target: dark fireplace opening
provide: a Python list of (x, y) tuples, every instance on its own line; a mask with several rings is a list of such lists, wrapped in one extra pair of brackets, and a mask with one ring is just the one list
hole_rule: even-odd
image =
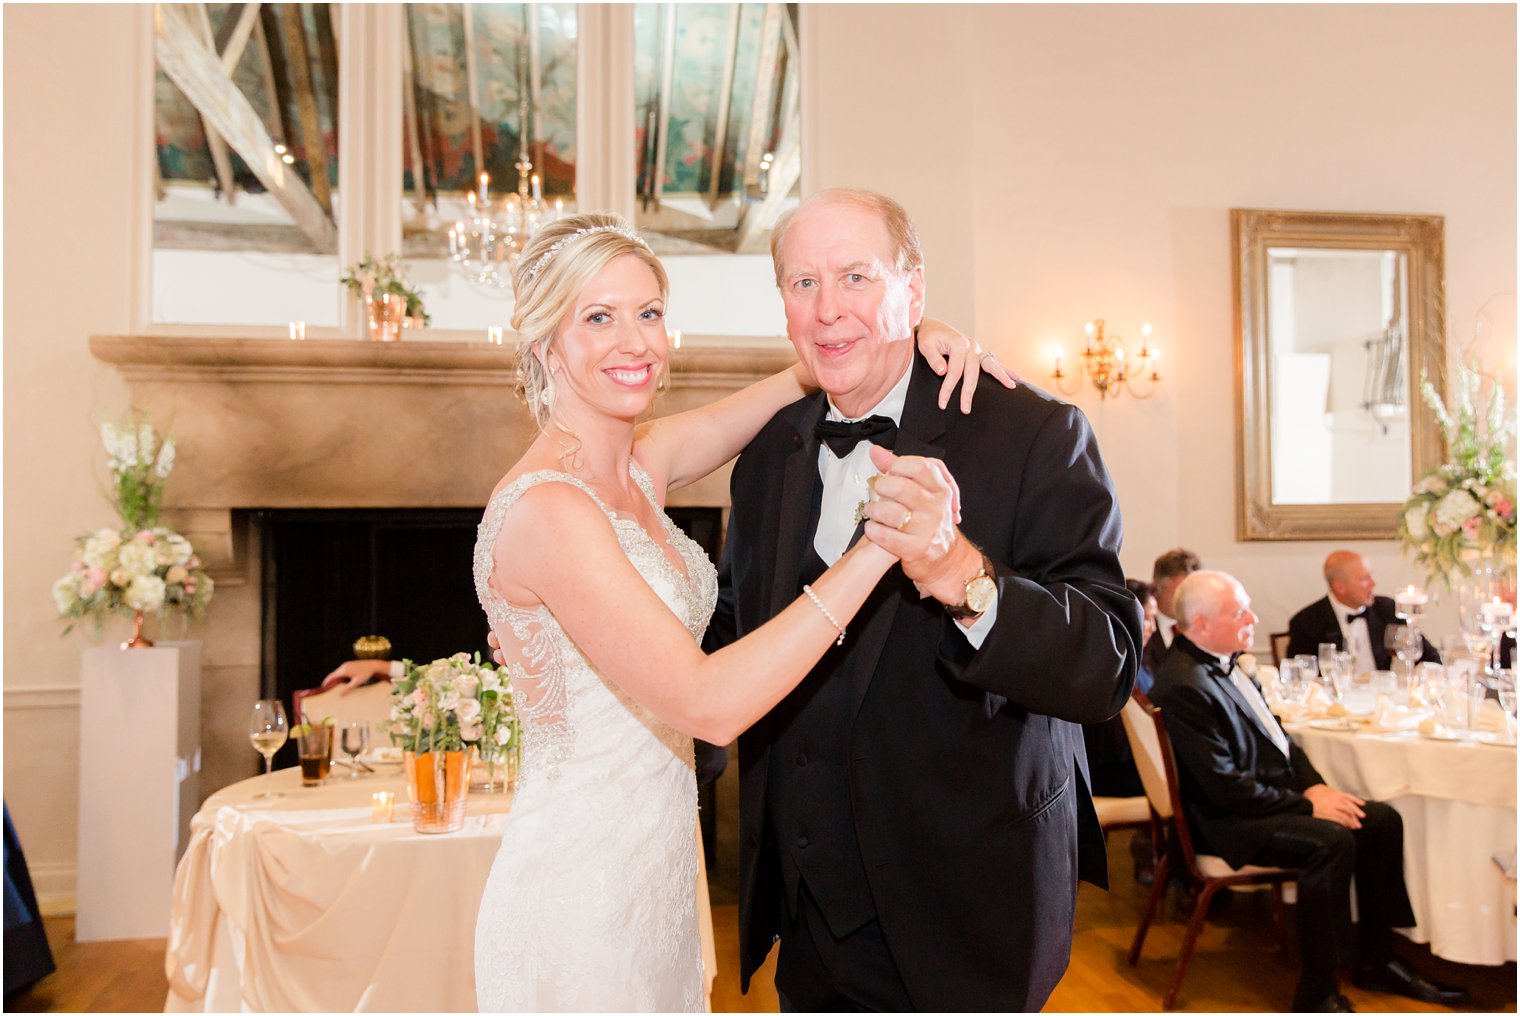
[[(487, 623), (473, 587), (473, 552), (481, 511), (477, 509), (274, 509), (255, 512), (262, 550), (261, 629), (261, 695), (279, 698), (290, 711), (293, 691), (316, 688), (337, 665), (354, 657), (353, 642), (363, 635), (380, 634), (391, 641), (393, 658), (424, 662), (462, 651), (489, 656)], [(670, 518), (717, 560), (722, 537), (721, 508), (669, 508)], [(287, 743), (275, 765), (295, 765), (294, 748)]]

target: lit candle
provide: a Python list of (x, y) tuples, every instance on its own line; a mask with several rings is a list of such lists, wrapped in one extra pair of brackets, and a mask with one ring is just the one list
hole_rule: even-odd
[(489, 177), (487, 173), (481, 173), (480, 177), (479, 196), (480, 203), (483, 205), (487, 204), (488, 198), (488, 189)]
[(530, 177), (532, 197), (536, 201), (542, 201), (541, 183), (538, 175), (535, 174)]
[(304, 321), (291, 321), (289, 325), (289, 336), (292, 341), (304, 341), (306, 328)]
[(372, 820), (376, 822), (391, 822), (396, 794), (392, 791), (379, 791), (372, 794)]
[(1058, 345), (1054, 349), (1054, 370), (1053, 377), (1061, 377), (1061, 363), (1063, 352), (1062, 347)]
[(677, 329), (671, 333), (670, 342), (671, 348), (676, 349), (681, 349), (682, 334), (681, 330)]
[(1513, 612), (1513, 607), (1496, 596), (1489, 602), (1482, 605), (1481, 610), (1481, 615), (1486, 626), (1496, 629), (1506, 629)]
[(1092, 322), (1088, 322), (1085, 326), (1085, 331), (1087, 344), (1086, 348), (1090, 353), (1092, 349), (1094, 332), (1094, 326)]
[(475, 192), (469, 192), (467, 195), (467, 201), (472, 210), (476, 208), (477, 202), (477, 198)]
[(504, 345), (504, 331), (502, 327), (498, 325), (488, 326), (488, 342), (497, 345)]

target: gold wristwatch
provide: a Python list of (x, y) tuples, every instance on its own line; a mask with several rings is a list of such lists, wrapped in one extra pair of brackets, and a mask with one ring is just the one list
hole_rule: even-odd
[(993, 576), (995, 570), (989, 559), (983, 553), (981, 569), (964, 583), (965, 599), (960, 605), (946, 606), (946, 611), (950, 617), (958, 621), (980, 616), (993, 607), (997, 599), (997, 584)]

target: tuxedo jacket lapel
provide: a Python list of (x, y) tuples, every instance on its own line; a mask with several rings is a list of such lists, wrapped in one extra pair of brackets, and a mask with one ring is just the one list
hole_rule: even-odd
[(827, 405), (825, 395), (821, 391), (799, 402), (794, 420), (797, 430), (792, 449), (785, 457), (781, 484), (774, 577), (767, 617), (778, 615), (797, 596), (804, 548), (813, 534), (810, 530), (810, 508), (815, 488), (820, 484), (818, 461), (820, 443), (814, 432), (815, 424), (823, 417)]
[(1225, 693), (1234, 703), (1250, 723), (1265, 739), (1271, 743), (1274, 750), (1279, 750), (1274, 739), (1264, 726), (1258, 715), (1231, 679), (1227, 676), (1221, 677), (1215, 669), (1210, 668), (1209, 673), (1222, 687)]

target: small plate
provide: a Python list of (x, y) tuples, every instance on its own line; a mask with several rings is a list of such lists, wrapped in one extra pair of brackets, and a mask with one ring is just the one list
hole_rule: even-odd
[(1357, 725), (1351, 719), (1343, 717), (1312, 720), (1307, 724), (1310, 728), (1327, 731), (1348, 732), (1357, 729)]

